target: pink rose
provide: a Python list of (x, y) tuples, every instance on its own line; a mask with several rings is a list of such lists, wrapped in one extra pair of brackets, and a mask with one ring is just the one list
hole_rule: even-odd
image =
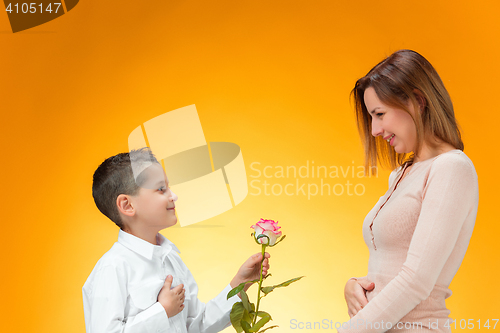
[(250, 227), (255, 230), (255, 236), (256, 240), (259, 235), (266, 235), (270, 239), (268, 244), (268, 238), (264, 237), (259, 238), (258, 241), (261, 244), (266, 244), (273, 247), (277, 240), (283, 233), (278, 229), (282, 228), (276, 224), (279, 223), (272, 220), (268, 220), (262, 219), (254, 225)]

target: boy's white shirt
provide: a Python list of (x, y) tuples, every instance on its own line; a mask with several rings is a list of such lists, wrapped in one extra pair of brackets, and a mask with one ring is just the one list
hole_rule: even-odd
[[(227, 300), (226, 296), (232, 288), (229, 284), (220, 294), (205, 304), (197, 299), (198, 287), (190, 271), (178, 255), (179, 251), (176, 246), (161, 234), (156, 235), (160, 245), (154, 245), (135, 236), (120, 230), (118, 240), (106, 254), (99, 260), (82, 288), (86, 329), (86, 333), (108, 333), (121, 332), (126, 333), (217, 332), (230, 325), (229, 313), (234, 303), (241, 301), (237, 295)], [(184, 310), (169, 319), (163, 307), (156, 299), (168, 274), (173, 276), (172, 288), (182, 283), (185, 289)]]

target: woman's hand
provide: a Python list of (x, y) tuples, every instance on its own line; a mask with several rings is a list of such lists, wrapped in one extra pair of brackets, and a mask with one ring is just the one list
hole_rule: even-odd
[(375, 284), (364, 277), (359, 279), (355, 278), (348, 280), (345, 286), (344, 293), (345, 298), (348, 308), (348, 313), (351, 318), (359, 312), (368, 302), (366, 295), (366, 291), (370, 291), (374, 289)]

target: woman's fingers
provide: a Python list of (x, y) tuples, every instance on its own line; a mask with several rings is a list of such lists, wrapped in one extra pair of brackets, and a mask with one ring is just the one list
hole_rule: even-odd
[(365, 278), (360, 278), (362, 279), (357, 279), (358, 284), (364, 289), (368, 291), (370, 291), (374, 289), (375, 285), (373, 282)]
[(346, 284), (345, 290), (344, 290), (347, 306), (348, 304), (348, 313), (350, 317), (354, 316), (365, 307), (368, 303), (366, 296), (366, 290), (373, 290), (374, 286), (374, 283), (366, 279), (357, 279), (355, 280), (349, 280)]
[(354, 294), (355, 297), (357, 302), (361, 308), (359, 309), (358, 310), (358, 311), (362, 308), (367, 305), (368, 301), (366, 297), (365, 292), (362, 288), (358, 288)]
[(348, 313), (351, 318), (357, 314), (362, 308), (360, 304), (358, 303), (353, 303), (348, 306)]

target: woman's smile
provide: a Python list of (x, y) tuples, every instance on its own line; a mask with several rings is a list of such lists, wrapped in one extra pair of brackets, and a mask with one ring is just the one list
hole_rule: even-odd
[[(414, 150), (417, 142), (416, 127), (411, 115), (407, 112), (414, 114), (413, 103), (408, 103), (408, 112), (402, 109), (388, 105), (381, 101), (373, 87), (368, 87), (364, 93), (364, 100), (366, 108), (371, 116), (372, 135), (375, 137), (380, 136), (393, 147), (397, 153), (409, 153)], [(395, 142), (395, 136), (398, 136), (398, 143)]]

